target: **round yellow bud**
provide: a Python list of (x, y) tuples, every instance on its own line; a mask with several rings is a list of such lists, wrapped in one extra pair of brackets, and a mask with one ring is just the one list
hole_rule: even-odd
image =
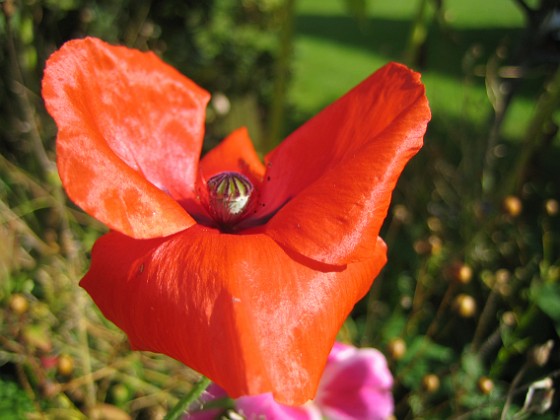
[(557, 200), (553, 199), (550, 199), (545, 202), (545, 209), (548, 215), (551, 216), (558, 214), (559, 208), (559, 204)]
[(477, 307), (475, 299), (471, 296), (466, 294), (460, 294), (455, 298), (454, 303), (454, 309), (461, 317), (465, 318), (469, 318), (473, 317), (476, 313)]
[(23, 295), (18, 293), (14, 294), (10, 297), (9, 305), (12, 311), (18, 315), (21, 315), (25, 313), (29, 308), (29, 302), (27, 298)]
[(59, 375), (64, 376), (69, 376), (73, 373), (74, 369), (74, 361), (72, 357), (68, 355), (64, 354), (63, 354), (59, 357), (57, 365), (57, 371)]
[(400, 338), (394, 338), (388, 343), (387, 350), (389, 357), (395, 360), (400, 360), (405, 355), (406, 351), (406, 344), (404, 340)]
[(481, 377), (480, 377), (477, 383), (478, 388), (480, 392), (486, 395), (490, 394), (494, 387), (494, 385), (493, 381), (489, 378), (485, 376)]
[(440, 385), (440, 381), (437, 375), (433, 374), (426, 374), (422, 379), (422, 385), (423, 389), (429, 393), (434, 393), (439, 389)]
[(505, 212), (509, 215), (513, 217), (516, 217), (521, 213), (522, 209), (522, 203), (520, 199), (518, 197), (509, 195), (505, 198), (503, 202), (503, 207)]

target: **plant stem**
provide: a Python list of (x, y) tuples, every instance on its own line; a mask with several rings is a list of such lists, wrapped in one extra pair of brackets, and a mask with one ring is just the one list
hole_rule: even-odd
[(164, 420), (175, 420), (182, 416), (190, 405), (204, 392), (211, 382), (210, 379), (203, 376), (193, 387), (190, 392), (183, 397), (164, 418)]
[(283, 14), (283, 23), (280, 35), (280, 43), (279, 56), (276, 61), (275, 72), (274, 90), (273, 97), (270, 109), (270, 118), (267, 132), (264, 136), (261, 152), (266, 153), (272, 149), (279, 143), (282, 133), (285, 111), (288, 81), (291, 63), (293, 44), (293, 39), (295, 12), (295, 0), (287, 0), (284, 7)]
[(525, 178), (528, 165), (535, 152), (541, 147), (546, 146), (547, 129), (546, 125), (550, 121), (557, 110), (560, 103), (560, 67), (558, 67), (550, 82), (546, 84), (544, 90), (537, 103), (534, 115), (528, 126), (521, 152), (518, 158), (512, 173), (508, 190), (512, 193), (519, 191)]
[(419, 0), (417, 4), (417, 9), (415, 17), (413, 21), (410, 35), (405, 53), (404, 62), (410, 66), (418, 66), (420, 63), (420, 57), (422, 48), (426, 41), (428, 28), (425, 21), (427, 12), (427, 7), (428, 3), (427, 0)]
[(506, 420), (509, 409), (516, 389), (519, 383), (525, 374), (530, 364), (526, 361), (525, 363), (518, 372), (515, 376), (509, 388), (506, 398), (505, 404), (504, 404), (500, 419), (502, 420)]

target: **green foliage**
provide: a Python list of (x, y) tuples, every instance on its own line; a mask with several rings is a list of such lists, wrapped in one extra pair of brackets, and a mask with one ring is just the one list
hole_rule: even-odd
[(554, 323), (557, 334), (560, 336), (560, 283), (545, 283), (540, 285), (535, 284), (532, 289), (533, 298), (535, 303), (543, 313), (545, 313)]
[(27, 418), (26, 414), (34, 412), (34, 407), (32, 402), (24, 390), (23, 390), (14, 382), (5, 380), (0, 377), (0, 420), (15, 420)]
[(411, 388), (419, 389), (422, 383), (422, 378), (431, 373), (443, 368), (453, 359), (451, 349), (433, 342), (428, 337), (416, 336), (412, 340), (407, 346), (405, 357), (400, 361), (396, 375), (402, 378), (402, 383)]

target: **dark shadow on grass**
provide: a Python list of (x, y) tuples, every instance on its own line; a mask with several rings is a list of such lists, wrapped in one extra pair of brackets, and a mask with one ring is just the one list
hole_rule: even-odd
[[(484, 68), (499, 49), (505, 50), (506, 57), (500, 60), (500, 65), (506, 66), (517, 62), (516, 57), (522, 48), (525, 35), (524, 28), (514, 27), (454, 28), (450, 26), (443, 28), (433, 23), (428, 28), (428, 35), (417, 64), (411, 64), (414, 69), (436, 77), (440, 76), (456, 80), (458, 84), (476, 85), (480, 88), (485, 89)], [(412, 22), (405, 20), (372, 18), (361, 28), (352, 17), (340, 15), (325, 16), (309, 14), (299, 14), (296, 19), (296, 32), (298, 36), (325, 41), (351, 49), (357, 49), (373, 56), (382, 57), (389, 61), (403, 61)], [(530, 71), (527, 77), (520, 79), (508, 79), (508, 84), (515, 87), (514, 101), (518, 98), (534, 101), (542, 90), (547, 71), (544, 66)], [(296, 110), (288, 114), (290, 119), (286, 125), (288, 133), (308, 119), (311, 115), (303, 115)], [(490, 103), (488, 103), (488, 122), (492, 119)], [(475, 77), (472, 72), (475, 67), (478, 70)], [(450, 97), (450, 101), (459, 99)], [(325, 102), (321, 108), (329, 104)]]
[[(356, 49), (362, 49), (373, 54), (383, 56), (390, 60), (402, 60), (406, 49), (411, 27), (411, 20), (396, 20), (377, 18), (371, 18), (363, 28), (358, 25), (355, 19), (348, 16), (323, 16), (307, 14), (299, 14), (296, 19), (296, 33), (301, 36), (315, 37)], [(502, 27), (488, 28), (459, 29), (450, 27), (445, 32), (433, 24), (428, 27), (429, 34), (426, 44), (425, 55), (422, 59), (425, 68), (448, 75), (462, 77), (462, 62), (467, 51), (474, 46), (478, 46), (483, 57), (493, 54), (497, 47), (503, 42), (514, 45), (522, 36), (523, 28), (517, 27), (506, 28)]]

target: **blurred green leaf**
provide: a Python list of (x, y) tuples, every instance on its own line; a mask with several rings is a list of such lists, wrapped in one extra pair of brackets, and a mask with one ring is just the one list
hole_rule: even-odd
[(81, 2), (78, 0), (46, 0), (45, 3), (48, 7), (55, 9), (58, 9), (66, 11), (73, 10), (79, 7), (79, 6)]
[(532, 290), (532, 294), (535, 304), (547, 315), (554, 321), (555, 327), (559, 336), (560, 334), (560, 283), (545, 283), (543, 284), (533, 286)]
[(461, 359), (462, 370), (468, 375), (472, 378), (477, 378), (481, 376), (484, 371), (483, 365), (479, 355), (470, 351), (465, 351)]
[(28, 418), (27, 414), (34, 411), (33, 403), (29, 397), (16, 383), (0, 378), (0, 420), (16, 420)]
[(453, 356), (452, 349), (434, 342), (430, 338), (423, 336), (419, 336), (414, 338), (410, 344), (401, 364), (399, 366), (398, 375), (402, 375), (402, 381), (408, 386), (414, 389), (418, 389), (424, 376), (429, 373), (433, 373), (452, 360)]
[(384, 340), (388, 341), (393, 338), (400, 337), (405, 328), (407, 320), (404, 314), (400, 311), (394, 311), (391, 315), (383, 324), (383, 328), (382, 332)]

